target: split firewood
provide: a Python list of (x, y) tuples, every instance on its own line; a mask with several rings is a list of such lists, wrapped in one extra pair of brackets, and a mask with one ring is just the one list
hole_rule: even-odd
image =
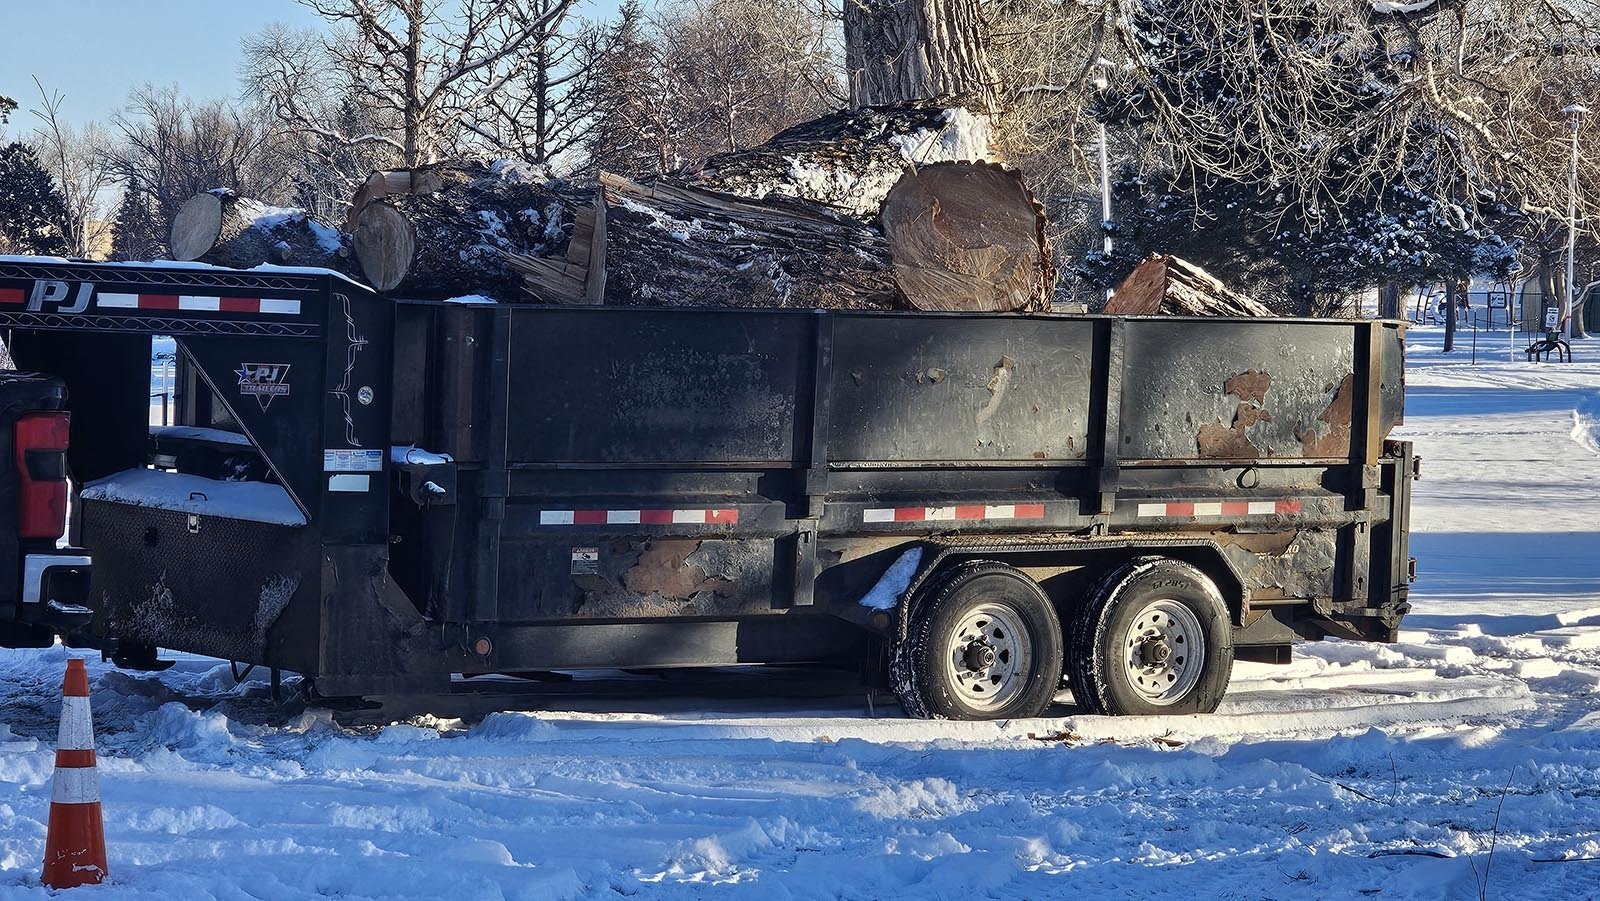
[(1118, 315), (1170, 315), (1268, 317), (1276, 315), (1264, 305), (1228, 288), (1219, 280), (1203, 269), (1174, 256), (1152, 255), (1137, 266), (1114, 291), (1103, 312)]

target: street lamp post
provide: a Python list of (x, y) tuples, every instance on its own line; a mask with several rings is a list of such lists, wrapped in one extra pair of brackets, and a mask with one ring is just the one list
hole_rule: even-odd
[[(1103, 120), (1099, 124), (1099, 139), (1098, 143), (1102, 207), (1102, 227), (1105, 231), (1104, 240), (1104, 252), (1109, 257), (1113, 249), (1113, 240), (1109, 229), (1112, 219), (1111, 190), (1109, 180), (1109, 162), (1106, 125)], [(1098, 94), (1103, 96), (1109, 84), (1106, 74), (1102, 72), (1096, 76), (1093, 83)], [(1100, 60), (1098, 64), (1102, 67), (1110, 65), (1106, 60)]]
[(1571, 164), (1569, 182), (1568, 239), (1566, 267), (1566, 277), (1564, 285), (1565, 299), (1565, 334), (1569, 339), (1574, 337), (1578, 302), (1582, 299), (1575, 292), (1575, 257), (1577, 177), (1579, 158), (1578, 140), (1582, 119), (1588, 111), (1583, 105), (1574, 104), (1562, 109), (1563, 113), (1571, 117)]

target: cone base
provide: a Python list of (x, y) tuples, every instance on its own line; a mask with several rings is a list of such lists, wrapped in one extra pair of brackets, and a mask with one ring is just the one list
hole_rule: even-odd
[(101, 804), (95, 802), (79, 804), (51, 803), (42, 881), (45, 886), (56, 889), (101, 883), (107, 875), (107, 866)]

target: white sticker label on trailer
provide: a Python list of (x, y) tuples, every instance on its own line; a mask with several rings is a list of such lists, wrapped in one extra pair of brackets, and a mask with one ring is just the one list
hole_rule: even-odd
[(381, 472), (383, 464), (383, 452), (378, 449), (324, 449), (324, 472)]
[(370, 491), (370, 476), (365, 474), (337, 474), (329, 477), (328, 490), (334, 492), (349, 492), (356, 493)]

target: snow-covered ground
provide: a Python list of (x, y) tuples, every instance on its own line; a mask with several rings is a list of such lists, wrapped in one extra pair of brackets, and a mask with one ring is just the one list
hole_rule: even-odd
[[(774, 697), (742, 701), (695, 698), (690, 688), (628, 699), (612, 679), (596, 697), (548, 697), (541, 712), (499, 713), (471, 722), (421, 718), (381, 728), (343, 728), (318, 711), (283, 715), (256, 680), (235, 688), (225, 665), (189, 659), (159, 677), (118, 672), (92, 661), (111, 881), (83, 895), (138, 898), (850, 898), (1480, 898), (1509, 898), (1600, 898), (1600, 859), (1600, 824), (1600, 341), (1580, 342), (1578, 364), (1542, 366), (1441, 355), (1439, 329), (1413, 331), (1407, 426), (1425, 459), (1413, 520), (1422, 576), (1404, 642), (1388, 647), (1333, 642), (1303, 648), (1292, 666), (1239, 665), (1225, 708), (1212, 717), (1115, 720), (1077, 715), (1065, 705), (1053, 719), (975, 724), (906, 721), (880, 699), (875, 716), (847, 678), (821, 688), (786, 671), (728, 676)], [(0, 652), (0, 899), (37, 897), (63, 650)]]

